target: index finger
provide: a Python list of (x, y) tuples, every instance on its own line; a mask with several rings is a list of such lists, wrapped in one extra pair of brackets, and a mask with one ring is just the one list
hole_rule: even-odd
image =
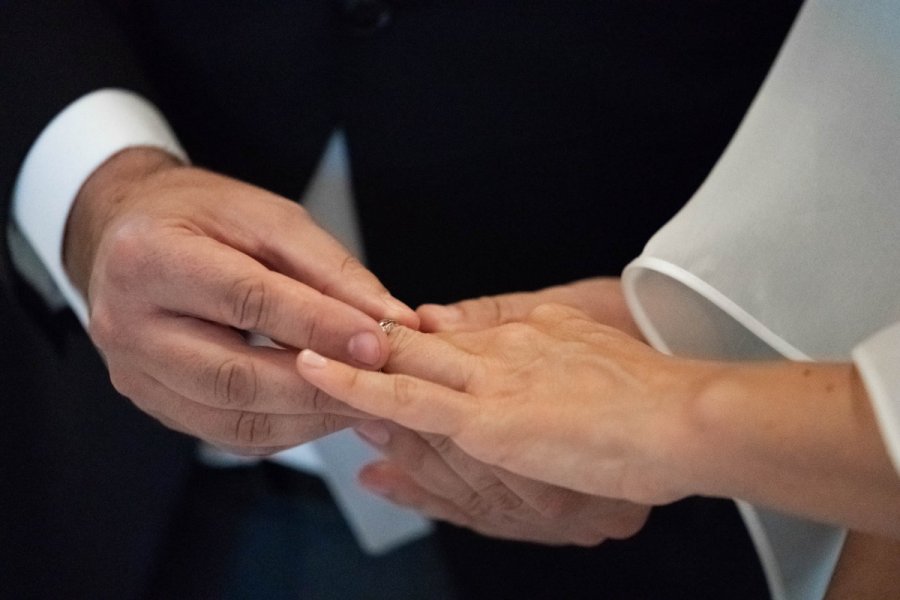
[(327, 359), (311, 350), (303, 350), (298, 357), (298, 370), (306, 380), (330, 396), (364, 412), (395, 422), (415, 430), (452, 437), (460, 433), (477, 411), (478, 404), (470, 394), (454, 390), (444, 386), (403, 374), (391, 374), (361, 370), (339, 362)]
[[(148, 277), (135, 283), (144, 289), (147, 300), (168, 310), (231, 326), (237, 329), (261, 333), (286, 345), (298, 348), (313, 348), (329, 356), (370, 368), (381, 367), (388, 354), (387, 339), (376, 321), (358, 309), (326, 295), (302, 283), (269, 269), (246, 254), (209, 238), (190, 236), (183, 239), (175, 257), (159, 261)], [(176, 260), (180, 256), (190, 256), (190, 260)]]
[(448, 340), (432, 334), (426, 334), (401, 326), (391, 328), (388, 338), (391, 353), (382, 370), (386, 373), (403, 373), (444, 385), (462, 391), (471, 380), (474, 371), (478, 368), (476, 358), (459, 346), (456, 339)]
[[(219, 233), (224, 240), (289, 277), (303, 282), (325, 295), (353, 306), (376, 320), (388, 317), (412, 327), (418, 327), (418, 317), (413, 310), (392, 296), (375, 275), (367, 269), (334, 237), (315, 222), (305, 209), (296, 203), (270, 194), (269, 210), (220, 214), (226, 225)], [(253, 219), (253, 227), (247, 227), (247, 218)]]

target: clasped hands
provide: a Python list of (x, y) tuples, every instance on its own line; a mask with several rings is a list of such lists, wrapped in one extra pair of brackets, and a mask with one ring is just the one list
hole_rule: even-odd
[[(545, 290), (463, 302), (452, 307), (424, 306), (417, 313), (391, 296), (379, 281), (293, 202), (230, 178), (184, 165), (154, 149), (131, 149), (109, 160), (84, 184), (67, 223), (64, 258), (69, 277), (89, 302), (89, 334), (106, 362), (115, 389), (167, 426), (237, 453), (266, 455), (351, 426), (384, 450), (387, 460), (367, 467), (361, 481), (397, 502), (492, 535), (552, 543), (594, 544), (606, 538), (630, 536), (646, 522), (650, 503), (672, 499), (646, 473), (655, 473), (649, 458), (629, 455), (627, 437), (655, 435), (639, 418), (653, 412), (639, 394), (623, 392), (638, 381), (626, 369), (588, 357), (593, 344), (619, 344), (635, 369), (649, 349), (618, 330), (595, 322), (577, 309), (634, 334), (616, 280), (593, 280)], [(579, 422), (597, 418), (584, 412), (584, 402), (601, 403), (608, 436), (579, 434)], [(567, 450), (581, 444), (600, 445), (609, 451), (605, 464), (579, 464)], [(602, 399), (584, 377), (603, 367), (612, 386)], [(285, 349), (255, 347), (247, 343), (247, 332), (266, 334)], [(389, 337), (377, 326), (387, 316), (401, 324)]]
[(424, 333), (400, 326), (390, 333), (392, 352), (381, 373), (357, 369), (305, 349), (298, 357), (298, 370), (308, 382), (363, 412), (383, 418), (356, 426), (360, 435), (385, 452), (387, 461), (369, 466), (360, 476), (364, 485), (391, 500), (427, 514), (495, 536), (552, 543), (595, 544), (607, 538), (621, 538), (634, 534), (645, 523), (650, 507), (689, 495), (678, 473), (666, 471), (671, 420), (679, 419), (679, 397), (689, 398), (680, 368), (668, 368), (671, 361), (620, 329), (597, 322), (588, 312), (634, 333), (616, 279), (594, 279), (532, 293), (512, 294), (468, 301), (448, 307), (424, 306), (418, 310)]

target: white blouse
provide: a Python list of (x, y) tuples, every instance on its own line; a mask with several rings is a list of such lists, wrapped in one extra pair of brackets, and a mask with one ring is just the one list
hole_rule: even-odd
[[(649, 241), (643, 252), (624, 272), (623, 281), (630, 307), (647, 339), (658, 349), (675, 354), (733, 359), (785, 357), (796, 360), (854, 360), (870, 395), (888, 452), (900, 472), (900, 2), (885, 0), (808, 0), (742, 125), (713, 171), (689, 203)], [(777, 599), (817, 599), (822, 598), (845, 536), (842, 530), (739, 503)]]

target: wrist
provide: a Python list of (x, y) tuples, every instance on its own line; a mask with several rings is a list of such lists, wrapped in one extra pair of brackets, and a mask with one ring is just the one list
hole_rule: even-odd
[(693, 495), (709, 495), (707, 481), (708, 477), (706, 459), (710, 453), (714, 453), (718, 412), (709, 410), (707, 403), (721, 381), (728, 381), (727, 364), (679, 358), (670, 358), (670, 368), (663, 371), (664, 379), (658, 383), (656, 389), (664, 390), (646, 430), (638, 438), (644, 440), (647, 464), (654, 466), (664, 495), (672, 501)]
[(66, 223), (63, 247), (63, 265), (73, 284), (83, 296), (87, 297), (88, 285), (97, 247), (104, 230), (135, 186), (141, 185), (154, 175), (163, 171), (183, 166), (179, 159), (160, 149), (149, 147), (128, 148), (116, 154), (95, 170), (79, 190)]
[(896, 507), (897, 488), (895, 475), (880, 440), (868, 400), (851, 363), (804, 363), (784, 361), (759, 364), (726, 364), (709, 379), (689, 406), (685, 459), (690, 468), (688, 478), (695, 494), (740, 498), (756, 504), (871, 530), (875, 512), (860, 507)]
[(747, 381), (738, 364), (725, 363), (706, 363), (705, 376), (696, 379), (696, 383), (682, 404), (681, 418), (678, 422), (678, 433), (674, 437), (679, 448), (672, 448), (680, 458), (680, 474), (691, 495), (740, 497), (733, 485), (728, 471), (736, 469), (741, 457), (741, 446), (746, 445), (747, 428), (753, 428), (754, 424), (743, 421), (742, 416), (746, 409), (744, 402), (753, 395), (752, 383)]

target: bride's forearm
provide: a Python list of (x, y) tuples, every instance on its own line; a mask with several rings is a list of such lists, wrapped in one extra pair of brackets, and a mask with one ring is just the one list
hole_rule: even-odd
[(679, 441), (685, 449), (685, 474), (700, 494), (741, 498), (754, 503), (826, 521), (841, 523), (863, 530), (900, 538), (900, 481), (887, 455), (864, 388), (852, 364), (785, 363), (719, 365), (709, 371), (709, 378), (695, 398), (687, 403), (687, 424)]
[(879, 600), (892, 597), (900, 590), (900, 541), (883, 537), (851, 531), (847, 537), (824, 600)]

